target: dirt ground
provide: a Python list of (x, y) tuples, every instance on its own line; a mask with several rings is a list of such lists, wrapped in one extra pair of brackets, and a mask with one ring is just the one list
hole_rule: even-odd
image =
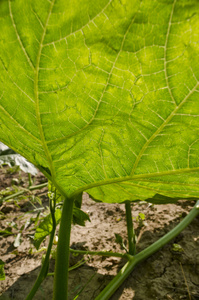
[[(180, 235), (158, 252), (136, 267), (129, 277), (110, 299), (112, 300), (122, 300), (126, 299), (143, 300), (158, 300), (199, 299), (199, 217), (197, 217)], [(21, 244), (15, 248), (13, 244), (20, 228), (26, 221), (36, 217), (40, 205), (32, 198), (26, 196), (20, 201), (13, 201), (3, 202), (0, 208), (1, 212), (0, 217), (0, 230), (4, 230), (9, 224), (17, 224), (13, 231), (14, 235), (0, 238), (0, 257), (5, 263), (6, 280), (0, 282), (0, 300), (6, 300), (11, 299), (24, 300), (31, 288), (36, 278), (40, 268), (43, 252), (37, 252), (31, 243), (30, 237), (34, 234), (34, 229), (22, 230)], [(71, 245), (74, 249), (89, 249), (95, 251), (108, 250), (126, 252), (115, 241), (115, 233), (120, 234), (126, 243), (127, 239), (124, 205), (96, 203), (85, 194), (83, 198), (83, 204), (82, 209), (89, 214), (91, 222), (86, 222), (86, 227), (72, 226)], [(138, 242), (137, 251), (144, 249), (173, 228), (190, 210), (195, 202), (180, 201), (175, 205), (150, 205), (145, 203), (132, 205), (132, 210)], [(69, 300), (74, 299), (78, 292), (84, 287), (83, 291), (77, 299), (81, 300), (91, 300), (95, 298), (124, 264), (126, 261), (114, 257), (106, 258), (98, 256), (87, 256), (83, 265), (69, 273)], [(28, 182), (27, 175), (21, 172), (10, 174), (6, 168), (1, 168), (0, 173), (0, 191), (13, 184), (26, 187)], [(34, 298), (36, 300), (52, 300), (53, 277), (49, 276), (45, 280)], [(34, 196), (41, 198), (43, 210), (48, 205), (47, 190), (43, 189), (35, 191)], [(45, 182), (45, 178), (39, 173), (35, 179), (34, 184)], [(82, 258), (71, 256), (70, 265), (74, 264)], [(142, 212), (145, 216), (144, 222), (135, 218)], [(51, 258), (50, 271), (53, 272), (54, 260)], [(179, 245), (176, 252), (173, 244)], [(47, 246), (47, 241), (41, 245)]]

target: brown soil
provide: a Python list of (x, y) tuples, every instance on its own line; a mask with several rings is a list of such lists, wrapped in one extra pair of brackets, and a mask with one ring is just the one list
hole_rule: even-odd
[[(137, 266), (129, 277), (111, 298), (111, 300), (122, 300), (126, 299), (143, 300), (158, 300), (199, 299), (199, 217), (197, 217), (178, 237), (144, 262)], [(115, 241), (115, 233), (120, 234), (126, 242), (127, 238), (124, 205), (96, 203), (85, 194), (84, 196), (82, 209), (89, 214), (91, 222), (87, 222), (85, 227), (72, 226), (71, 245), (74, 249), (88, 249), (96, 251), (107, 250), (124, 252)], [(32, 286), (40, 269), (42, 253), (34, 253), (36, 251), (30, 242), (30, 235), (35, 233), (30, 228), (22, 233), (22, 243), (17, 249), (13, 245), (18, 229), (12, 231), (16, 234), (6, 237), (1, 237), (0, 244), (0, 257), (5, 263), (6, 280), (1, 282), (1, 300), (13, 299), (18, 300), (24, 300)], [(174, 227), (193, 207), (194, 202), (180, 201), (175, 205), (161, 205), (151, 206), (147, 204), (133, 204), (132, 209), (133, 217), (135, 217), (135, 227), (138, 237), (137, 251), (144, 249)], [(86, 262), (80, 267), (70, 272), (69, 289), (70, 293), (69, 300), (74, 299), (75, 295), (85, 286), (78, 299), (83, 300), (93, 300), (124, 264), (123, 260), (114, 257), (108, 258), (97, 256), (84, 256)], [(27, 195), (19, 202), (13, 201), (3, 203), (1, 207), (1, 230), (6, 228), (9, 222), (15, 221), (19, 229), (29, 218), (37, 216)], [(0, 170), (0, 190), (10, 187), (13, 177), (18, 179), (18, 185), (27, 187), (27, 175), (23, 173), (11, 174), (5, 168)], [(53, 276), (45, 280), (34, 298), (35, 300), (52, 299), (53, 287)], [(47, 189), (35, 191), (35, 195), (41, 197), (44, 208), (47, 204)], [(140, 224), (136, 218), (140, 212), (145, 214), (144, 224)], [(35, 184), (43, 182), (45, 180), (40, 173), (35, 180)], [(70, 265), (74, 264), (82, 258), (71, 256)], [(174, 251), (173, 243), (180, 245), (182, 251)], [(52, 258), (50, 268), (52, 272), (54, 267), (54, 261)], [(47, 241), (41, 245), (47, 245)], [(29, 250), (33, 248), (33, 252)]]

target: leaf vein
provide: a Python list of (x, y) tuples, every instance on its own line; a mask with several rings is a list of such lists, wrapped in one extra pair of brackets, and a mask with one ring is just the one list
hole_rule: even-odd
[(17, 37), (17, 39), (24, 54), (30, 66), (34, 71), (35, 69), (35, 68), (32, 62), (30, 57), (27, 52), (20, 36), (15, 23), (12, 11), (11, 2), (11, 0), (8, 1), (9, 5), (9, 9), (11, 21), (15, 32)]
[(68, 138), (73, 136), (79, 133), (88, 127), (94, 120), (99, 109), (99, 107), (102, 101), (104, 95), (106, 91), (109, 84), (110, 79), (113, 71), (115, 67), (115, 65), (118, 59), (121, 52), (122, 52), (124, 43), (127, 35), (129, 31), (131, 26), (133, 23), (136, 16), (136, 12), (130, 23), (127, 29), (125, 34), (124, 35), (121, 45), (120, 50), (119, 50), (111, 69), (106, 83), (101, 95), (100, 99), (99, 100), (96, 108), (92, 117), (88, 123), (82, 128), (80, 130), (69, 135), (61, 138), (59, 139), (48, 141), (48, 143), (52, 143), (56, 141), (61, 141)]
[(173, 14), (175, 6), (177, 0), (174, 0), (171, 13), (170, 16), (168, 27), (168, 28), (166, 36), (166, 40), (164, 48), (164, 66), (166, 82), (170, 96), (174, 104), (177, 105), (176, 101), (175, 101), (174, 97), (170, 88), (168, 76), (167, 69), (167, 63), (168, 63), (166, 59), (167, 55), (167, 48), (169, 36), (172, 23)]
[(141, 150), (135, 162), (131, 172), (131, 176), (133, 175), (141, 158), (143, 155), (143, 154), (148, 147), (149, 145), (157, 136), (163, 129), (171, 120), (176, 114), (176, 113), (186, 102), (188, 98), (192, 95), (199, 85), (199, 83), (198, 82), (195, 86), (184, 99), (173, 111), (162, 124), (148, 140), (144, 145)]
[(91, 23), (93, 23), (93, 22), (99, 15), (103, 13), (106, 8), (110, 5), (113, 0), (110, 0), (106, 5), (98, 14), (93, 17), (93, 19), (89, 20), (89, 22), (77, 30), (73, 32), (72, 32), (66, 36), (57, 40), (53, 41), (49, 43), (44, 44), (43, 46), (48, 46), (54, 44), (58, 42), (60, 42), (67, 39), (69, 37), (76, 34), (78, 32), (83, 30), (81, 29), (83, 29)]
[(53, 178), (55, 174), (55, 173), (51, 155), (47, 146), (43, 129), (40, 114), (39, 103), (39, 99), (38, 84), (39, 70), (41, 55), (43, 46), (43, 42), (45, 37), (48, 24), (52, 11), (54, 5), (56, 0), (53, 0), (50, 4), (50, 6), (48, 14), (46, 20), (46, 22), (43, 28), (43, 34), (42, 34), (39, 48), (37, 57), (35, 73), (34, 87), (35, 97), (35, 102), (36, 116), (39, 130), (42, 144), (43, 145), (50, 168), (52, 176)]
[(108, 179), (96, 182), (83, 186), (75, 191), (71, 196), (73, 196), (77, 195), (82, 192), (86, 191), (92, 188), (100, 187), (100, 186), (112, 184), (122, 182), (134, 180), (139, 180), (143, 179), (145, 180), (148, 178), (159, 177), (172, 175), (176, 175), (188, 173), (194, 173), (199, 172), (199, 167), (198, 167), (190, 169), (191, 168), (185, 168), (183, 169), (166, 171), (158, 173), (157, 172), (155, 173), (141, 174), (128, 176), (117, 178)]
[(0, 104), (0, 106), (2, 110), (4, 113), (5, 114), (11, 119), (12, 119), (12, 120), (16, 125), (17, 123), (17, 126), (23, 130), (27, 135), (31, 137), (35, 140), (40, 143), (40, 140), (38, 139), (28, 131), (19, 123), (16, 121), (17, 120), (13, 118), (12, 115), (7, 112), (4, 107)]

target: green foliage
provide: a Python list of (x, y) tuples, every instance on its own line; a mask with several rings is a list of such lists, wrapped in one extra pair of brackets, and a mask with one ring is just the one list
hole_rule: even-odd
[[(34, 237), (34, 245), (36, 248), (38, 250), (42, 241), (46, 238), (46, 236), (50, 235), (51, 232), (53, 228), (52, 219), (52, 218), (51, 214), (48, 214), (47, 216), (43, 218), (40, 223), (38, 227), (37, 225), (36, 231)], [(59, 209), (58, 208), (55, 212), (55, 217), (57, 225), (60, 221), (61, 217), (61, 210)]]
[[(42, 219), (41, 220), (39, 226), (36, 227), (36, 230), (34, 236), (34, 245), (38, 251), (42, 241), (48, 236), (49, 236), (52, 230), (53, 226), (52, 222), (52, 218), (51, 214), (48, 214), (47, 216)], [(84, 212), (78, 208), (74, 206), (73, 211), (73, 223), (81, 226), (85, 226), (85, 222), (90, 220), (89, 215)], [(61, 217), (61, 213), (62, 213), (61, 209), (56, 209), (55, 214), (56, 224), (58, 225), (60, 221)]]
[(51, 180), (61, 193), (69, 197), (86, 190), (96, 199), (107, 202), (118, 202), (152, 199), (156, 194), (165, 195), (164, 199), (157, 199), (160, 204), (180, 198), (199, 197), (199, 117), (198, 95), (199, 89), (199, 16), (198, 0), (160, 1), (156, 0), (134, 1), (101, 0), (91, 1), (70, 1), (66, 6), (65, 1), (9, 1), (0, 2), (0, 137), (1, 141), (31, 161)]
[(173, 244), (172, 247), (172, 252), (180, 253), (184, 252), (184, 250), (181, 245), (177, 244)]
[(4, 267), (5, 263), (0, 259), (0, 280), (5, 280), (5, 276)]
[(146, 224), (145, 219), (145, 214), (143, 213), (139, 213), (137, 217), (135, 218), (136, 217), (132, 218), (135, 219), (138, 224), (138, 225), (140, 228), (144, 226)]
[[(107, 202), (117, 202), (145, 200), (155, 203), (163, 203), (174, 202), (182, 198), (194, 199), (199, 197), (199, 105), (199, 15), (198, 0), (175, 0), (171, 1), (149, 0), (99, 0), (93, 1), (83, 0), (61, 1), (16, 0), (1, 0), (0, 6), (0, 138), (2, 142), (27, 159), (41, 170), (65, 199), (63, 209), (56, 259), (54, 299), (67, 299), (67, 266), (69, 258), (69, 245), (73, 203), (77, 202), (76, 208), (80, 209), (82, 192), (87, 191), (95, 200)], [(130, 260), (116, 277), (116, 284), (106, 288), (96, 299), (109, 299), (115, 289), (128, 275), (136, 264), (156, 251), (180, 232), (198, 213), (198, 203), (183, 224)], [(48, 263), (55, 230), (56, 203), (52, 201), (50, 205), (53, 227), (49, 245), (43, 266), (35, 284), (27, 299), (32, 299), (41, 282), (47, 274)], [(50, 232), (44, 221), (42, 231)]]
[(18, 166), (23, 171), (30, 174), (35, 175), (37, 174), (37, 169), (23, 157), (7, 147), (7, 146), (0, 142), (0, 165), (7, 165), (13, 168), (14, 167)]
[[(53, 229), (52, 213), (51, 211), (48, 215), (43, 218), (40, 219), (40, 224), (36, 228), (36, 230), (34, 236), (34, 241), (33, 243), (37, 250), (38, 250), (40, 246), (42, 241), (48, 236), (50, 235)], [(55, 217), (56, 225), (60, 223), (62, 211), (63, 202), (62, 200), (62, 196), (52, 183), (49, 180), (48, 187), (49, 191), (48, 193), (49, 201), (50, 201), (55, 204), (54, 207), (55, 207), (55, 211), (53, 212)], [(82, 198), (82, 194), (77, 196), (74, 202), (74, 203), (72, 219), (73, 224), (77, 224), (81, 226), (85, 226), (85, 222), (90, 220), (89, 215), (84, 212), (79, 208), (81, 208)]]
[(0, 230), (0, 236), (7, 237), (5, 236), (13, 235), (12, 231), (12, 227), (7, 227), (6, 229), (2, 230)]
[(77, 224), (81, 226), (85, 226), (85, 222), (88, 221), (90, 221), (90, 219), (88, 215), (88, 214), (76, 207), (74, 207), (73, 210), (73, 224)]
[(125, 243), (122, 237), (120, 237), (122, 236), (116, 233), (115, 234), (115, 242), (119, 244), (122, 250), (123, 248), (128, 254), (128, 251), (126, 247)]

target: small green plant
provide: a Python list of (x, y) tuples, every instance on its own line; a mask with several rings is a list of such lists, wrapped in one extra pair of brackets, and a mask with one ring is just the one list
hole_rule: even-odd
[(119, 244), (122, 250), (123, 248), (128, 254), (128, 251), (126, 247), (126, 243), (125, 242), (121, 236), (122, 235), (120, 235), (116, 233), (115, 234), (115, 242)]
[[(126, 265), (95, 300), (109, 299), (138, 263), (144, 260), (170, 241), (186, 227), (199, 212), (199, 202), (177, 227), (143, 251), (136, 253), (136, 244), (130, 207), (130, 201), (147, 201), (151, 203), (174, 203), (180, 199), (198, 200), (199, 192), (199, 138), (199, 97), (199, 43), (199, 17), (198, 0), (187, 1), (179, 0), (166, 1), (138, 0), (129, 1), (123, 0), (67, 1), (50, 1), (1, 0), (0, 5), (0, 27), (1, 31), (0, 46), (0, 140), (33, 163), (50, 181), (62, 198), (62, 206), (54, 280), (54, 300), (64, 300), (68, 299), (68, 270), (70, 235), (74, 203), (81, 203), (82, 194), (85, 190), (95, 200), (111, 203), (125, 203), (129, 246)], [(52, 223), (49, 246), (37, 281), (26, 300), (32, 299), (39, 286), (47, 274), (50, 251), (53, 242), (56, 225), (56, 201), (50, 201), (50, 208)], [(124, 256), (119, 253), (109, 253), (95, 252), (93, 254)]]
[(37, 174), (37, 170), (34, 166), (34, 165), (29, 162), (23, 157), (5, 145), (1, 142), (0, 143), (0, 165), (8, 165), (9, 167), (9, 169), (7, 171), (12, 174), (13, 173), (15, 173), (20, 169), (25, 172), (30, 174), (35, 175)]
[(4, 280), (5, 278), (5, 274), (4, 267), (5, 263), (0, 259), (0, 280)]

